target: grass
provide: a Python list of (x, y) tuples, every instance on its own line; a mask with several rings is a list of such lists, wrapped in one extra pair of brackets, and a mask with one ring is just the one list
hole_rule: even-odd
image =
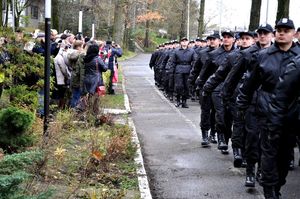
[(136, 147), (131, 142), (131, 130), (129, 126), (120, 124), (104, 125), (98, 127), (88, 124), (76, 124), (72, 122), (76, 116), (73, 111), (59, 111), (56, 117), (56, 122), (51, 124), (51, 128), (50, 142), (46, 149), (47, 155), (47, 163), (40, 173), (42, 174), (32, 185), (35, 190), (44, 190), (44, 187), (50, 187), (55, 190), (53, 198), (110, 198), (139, 198), (138, 184), (136, 170), (137, 166), (134, 161), (136, 151)]
[(119, 61), (123, 61), (133, 57), (137, 54), (136, 53), (125, 49), (124, 48), (122, 57), (118, 58)]

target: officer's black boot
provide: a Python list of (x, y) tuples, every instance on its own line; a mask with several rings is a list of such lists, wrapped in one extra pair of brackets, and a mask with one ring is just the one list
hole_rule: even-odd
[(280, 192), (281, 186), (275, 186), (275, 195), (276, 195), (278, 199), (281, 199), (281, 193)]
[(169, 93), (169, 95), (168, 96), (170, 101), (173, 102), (173, 93)]
[(239, 168), (240, 168), (243, 160), (242, 155), (242, 150), (239, 148), (233, 148), (233, 150), (234, 162), (233, 160), (234, 167)]
[(218, 133), (218, 149), (221, 150), (228, 150), (228, 146), (225, 141), (225, 137), (223, 133)]
[(255, 167), (254, 165), (249, 163), (250, 164), (247, 164), (246, 172), (246, 176), (245, 185), (247, 187), (255, 187), (255, 177), (254, 170), (255, 172)]
[(182, 108), (189, 108), (186, 102), (186, 99), (183, 99), (182, 102)]
[(202, 147), (208, 147), (209, 146), (208, 135), (208, 131), (204, 130), (202, 130), (202, 142), (201, 143)]
[(176, 102), (175, 106), (178, 107), (181, 105), (180, 96), (177, 96), (176, 98)]
[(275, 191), (275, 187), (271, 186), (264, 186), (263, 188), (265, 199), (280, 199), (276, 196)]
[(216, 141), (215, 134), (216, 134), (215, 130), (211, 130), (210, 132), (209, 141), (210, 143), (217, 144), (217, 139)]

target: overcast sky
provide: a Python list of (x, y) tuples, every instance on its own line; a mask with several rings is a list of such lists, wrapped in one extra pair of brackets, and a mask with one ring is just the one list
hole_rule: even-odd
[[(244, 27), (248, 28), (250, 15), (251, 4), (251, 0), (206, 0), (205, 11), (205, 16), (206, 20), (212, 16), (214, 16), (210, 23), (211, 24), (219, 24), (220, 20), (220, 2), (222, 2), (222, 27), (228, 27), (234, 30), (235, 26), (240, 27)], [(296, 28), (300, 26), (300, 0), (290, 0), (290, 18), (294, 21)], [(269, 0), (269, 6), (268, 23), (274, 26), (275, 21), (276, 17), (277, 7), (277, 0)], [(261, 24), (266, 22), (266, 16), (267, 0), (262, 0), (260, 25)]]

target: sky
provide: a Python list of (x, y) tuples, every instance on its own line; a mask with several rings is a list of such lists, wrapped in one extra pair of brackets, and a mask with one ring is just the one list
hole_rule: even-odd
[[(251, 5), (251, 0), (206, 0), (205, 5), (205, 20), (209, 20), (210, 17), (210, 24), (219, 24), (221, 20), (222, 27), (226, 27), (234, 30), (235, 26), (248, 29), (250, 15)], [(267, 0), (262, 0), (261, 13), (260, 24), (267, 22), (273, 26), (275, 22), (277, 9), (277, 0), (269, 0), (269, 8), (268, 17), (266, 16)], [(290, 0), (290, 19), (293, 20), (296, 27), (300, 27), (300, 17), (299, 13), (300, 9), (300, 0)], [(221, 4), (222, 11), (220, 12), (219, 13)], [(220, 21), (220, 13), (221, 13), (222, 17)]]

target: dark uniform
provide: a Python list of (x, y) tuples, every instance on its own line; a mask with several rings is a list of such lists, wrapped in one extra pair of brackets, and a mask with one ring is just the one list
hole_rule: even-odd
[[(228, 145), (227, 144), (229, 139), (231, 135), (231, 128), (226, 125), (227, 124), (231, 121), (231, 118), (225, 117), (224, 113), (225, 113), (224, 107), (220, 95), (220, 91), (222, 87), (221, 83), (212, 93), (212, 100), (214, 108), (216, 112), (215, 118), (216, 124), (216, 130), (218, 134), (218, 149), (222, 150), (226, 150), (228, 149)], [(233, 45), (231, 49), (232, 50), (226, 51), (223, 46), (221, 46), (221, 47), (209, 53), (209, 57), (200, 73), (200, 77), (198, 83), (199, 87), (203, 87), (208, 78), (215, 73), (219, 66), (225, 63), (226, 59), (230, 52), (235, 49)], [(203, 99), (208, 96), (207, 93), (203, 92)], [(205, 105), (206, 104), (202, 104), (201, 110)], [(208, 113), (203, 112), (200, 114), (206, 114)]]
[[(268, 138), (269, 132), (267, 128), (267, 123), (269, 108), (269, 104), (271, 101), (271, 97), (274, 92), (275, 87), (279, 79), (279, 76), (283, 74), (288, 63), (296, 56), (300, 53), (300, 50), (294, 42), (289, 50), (283, 51), (279, 48), (279, 44), (275, 42), (272, 46), (259, 52), (258, 56), (256, 61), (252, 63), (254, 68), (251, 74), (245, 81), (243, 85), (240, 89), (240, 92), (237, 98), (237, 105), (240, 111), (239, 112), (240, 117), (243, 117), (245, 111), (251, 102), (254, 93), (257, 89), (257, 102), (256, 107), (258, 118), (258, 122), (261, 139), (261, 147), (262, 153), (261, 160), (262, 176), (260, 183), (264, 188), (264, 193), (266, 198), (278, 198), (280, 194), (279, 192), (281, 187), (285, 182), (285, 178), (287, 173), (288, 164), (285, 164), (288, 157), (284, 157), (280, 156), (277, 160), (283, 164), (280, 171), (277, 173), (273, 173), (276, 171), (277, 165), (275, 160), (278, 154), (274, 153), (274, 149)], [(282, 19), (277, 23), (276, 28), (280, 28), (283, 27), (289, 29), (294, 29), (294, 25), (292, 21), (287, 19)], [(284, 129), (284, 133), (288, 133), (288, 129)], [(286, 150), (290, 150), (288, 145), (286, 145)]]
[(289, 157), (290, 152), (289, 150), (293, 149), (293, 145), (296, 135), (300, 136), (299, 135), (299, 117), (300, 109), (299, 105), (300, 87), (300, 54), (286, 67), (285, 73), (280, 77), (280, 81), (277, 85), (271, 100), (268, 117), (269, 115), (268, 125), (269, 135), (268, 140), (269, 156), (268, 161), (269, 164), (273, 163), (272, 167), (268, 167), (270, 174), (273, 173), (272, 179), (276, 182), (281, 186), (285, 183), (285, 179), (287, 175), (288, 171)]
[(187, 108), (186, 100), (187, 100), (189, 93), (188, 84), (187, 82), (190, 71), (195, 62), (197, 58), (196, 54), (193, 50), (188, 48), (184, 49), (183, 48), (179, 48), (174, 51), (174, 53), (172, 53), (168, 63), (170, 67), (170, 69), (174, 71), (175, 77), (175, 88), (177, 95), (176, 97), (177, 103), (176, 105), (178, 106), (182, 103), (182, 107)]
[(158, 85), (157, 78), (157, 69), (156, 62), (160, 52), (159, 53), (159, 49), (158, 47), (156, 51), (152, 53), (149, 64), (149, 66), (152, 71), (153, 68), (154, 72), (154, 75), (155, 85)]

